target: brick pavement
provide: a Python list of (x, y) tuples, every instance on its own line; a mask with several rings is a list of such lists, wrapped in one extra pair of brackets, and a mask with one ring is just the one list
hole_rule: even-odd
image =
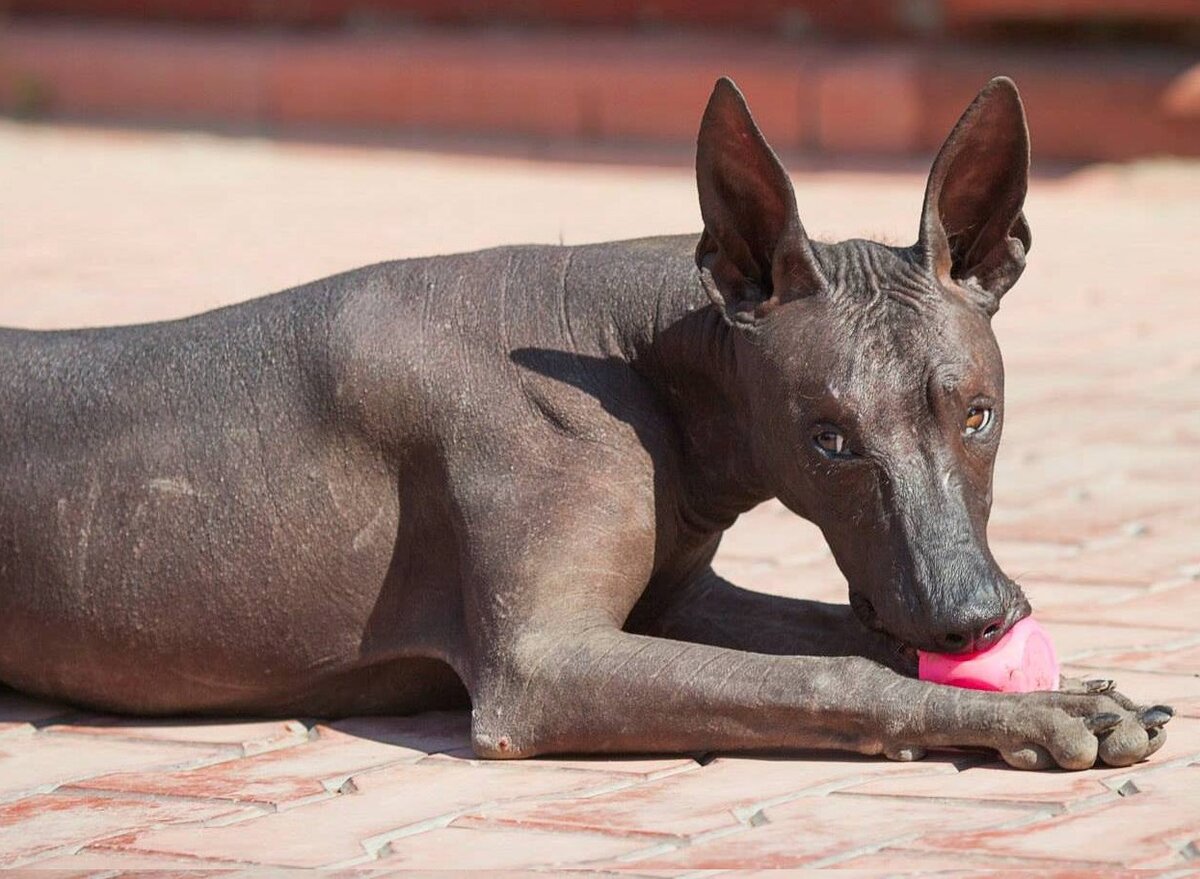
[[(1145, 868), (1174, 877), (1200, 866), (1200, 303), (1194, 250), (1200, 167), (1166, 162), (1091, 169), (1035, 181), (1028, 209), (1036, 241), (1027, 275), (995, 320), (1009, 368), (1008, 421), (997, 474), (993, 546), (1002, 563), (1023, 581), (1075, 674), (1113, 675), (1134, 697), (1177, 704), (1167, 747), (1143, 766), (1076, 773), (1017, 774), (975, 753), (946, 753), (909, 765), (828, 753), (769, 759), (735, 757), (573, 758), (486, 765), (469, 758), (465, 714), (318, 721), (150, 721), (100, 716), (0, 693), (0, 866), (50, 868), (81, 876), (150, 869), (337, 866), (382, 872), (483, 867), (673, 876), (700, 870), (835, 866), (877, 873), (1036, 869), (1048, 875), (1074, 875), (1079, 868)], [(580, 241), (695, 229), (697, 211), (690, 177), (683, 167), (601, 166), (297, 145), (164, 133), (126, 133), (0, 124), (0, 323), (44, 327), (176, 316), (378, 259), (520, 241)], [(726, 541), (719, 566), (741, 582), (778, 593), (839, 599), (845, 589), (815, 530), (771, 503), (742, 518)], [(795, 176), (805, 222), (825, 237), (870, 233), (907, 241), (915, 229), (922, 177), (901, 168), (887, 173), (799, 171)]]

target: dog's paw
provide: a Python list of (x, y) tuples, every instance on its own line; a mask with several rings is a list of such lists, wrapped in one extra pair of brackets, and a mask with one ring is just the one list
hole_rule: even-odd
[(1023, 694), (1014, 702), (1012, 716), (1005, 726), (1006, 740), (999, 748), (1002, 757), (1011, 766), (1021, 769), (1043, 769), (1057, 767), (1074, 770), (1090, 768), (1098, 763), (1115, 767), (1129, 766), (1147, 758), (1161, 747), (1167, 736), (1163, 728), (1175, 712), (1167, 705), (1141, 706), (1116, 691), (1111, 681), (1078, 681), (1065, 679), (1061, 691)]

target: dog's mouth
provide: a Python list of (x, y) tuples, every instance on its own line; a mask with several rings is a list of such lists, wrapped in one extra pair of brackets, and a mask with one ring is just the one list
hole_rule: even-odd
[(886, 638), (895, 654), (896, 660), (892, 665), (896, 670), (916, 676), (919, 659), (917, 648), (892, 634), (882, 625), (871, 601), (860, 593), (851, 591), (849, 598), (851, 608), (864, 627)]

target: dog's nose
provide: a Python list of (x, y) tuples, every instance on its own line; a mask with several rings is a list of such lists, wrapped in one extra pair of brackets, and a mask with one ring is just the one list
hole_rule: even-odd
[(987, 649), (1005, 633), (1009, 627), (1007, 619), (1004, 615), (968, 615), (949, 631), (944, 632), (936, 636), (939, 651), (945, 653), (964, 653)]

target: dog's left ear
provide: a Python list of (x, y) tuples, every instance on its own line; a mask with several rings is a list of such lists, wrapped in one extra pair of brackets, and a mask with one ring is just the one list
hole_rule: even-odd
[(698, 266), (711, 273), (715, 286), (708, 293), (732, 324), (752, 324), (780, 304), (824, 290), (824, 280), (797, 211), (795, 195), (787, 173), (758, 128), (740, 91), (732, 81), (723, 77), (717, 81), (704, 114), (697, 141), (697, 184), (704, 229), (695, 255)]
[(998, 76), (984, 87), (954, 127), (935, 160), (928, 181), (921, 221), (920, 243), (937, 277), (945, 284), (957, 286), (991, 314), (997, 309), (1000, 299), (1022, 274), (1031, 241), (1031, 233), (1022, 211), (1028, 181), (1029, 139), (1023, 105), (1013, 81)]

